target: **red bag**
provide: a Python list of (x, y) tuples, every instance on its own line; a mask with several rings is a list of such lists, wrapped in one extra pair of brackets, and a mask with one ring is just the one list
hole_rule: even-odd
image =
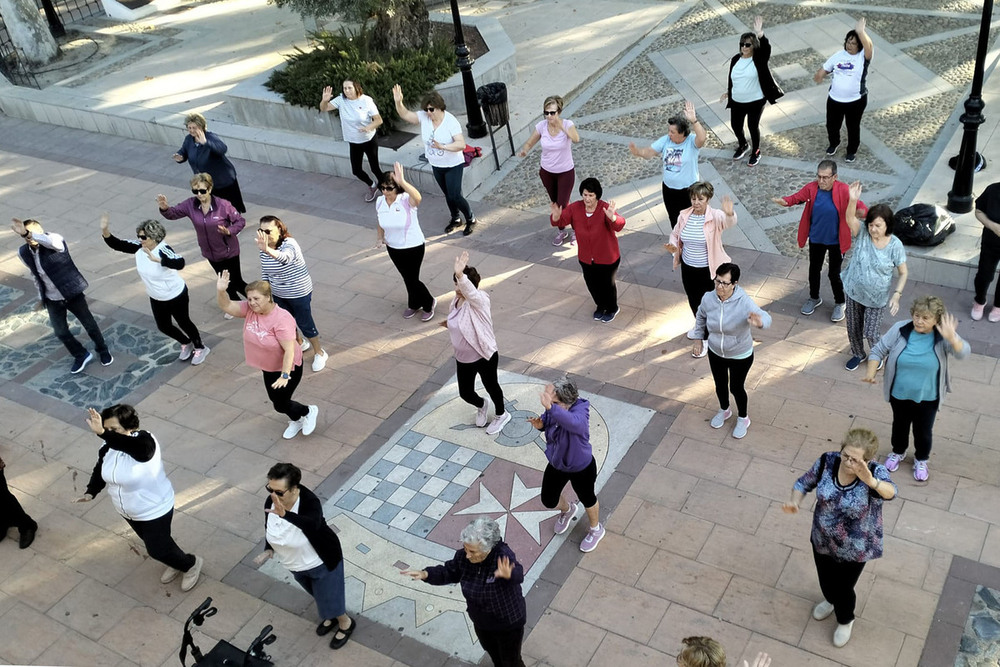
[(474, 158), (481, 157), (482, 155), (482, 149), (477, 146), (465, 145), (467, 146), (463, 149), (463, 153), (465, 161), (465, 166), (469, 166)]

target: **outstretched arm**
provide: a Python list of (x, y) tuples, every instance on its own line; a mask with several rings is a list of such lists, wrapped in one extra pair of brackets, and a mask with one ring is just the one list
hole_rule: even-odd
[(419, 124), (419, 119), (416, 113), (406, 108), (403, 102), (403, 95), (400, 84), (395, 84), (392, 89), (392, 92), (396, 110), (400, 118), (404, 121), (411, 124)]

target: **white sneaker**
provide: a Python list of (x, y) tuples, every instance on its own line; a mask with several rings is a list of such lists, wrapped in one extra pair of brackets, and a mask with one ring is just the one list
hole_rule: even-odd
[(480, 408), (477, 409), (475, 422), (476, 426), (481, 428), (486, 426), (489, 420), (489, 413), (490, 403), (489, 399), (484, 399), (484, 405)]
[(301, 430), (303, 435), (307, 436), (312, 434), (316, 427), (318, 415), (318, 406), (314, 405), (310, 405), (309, 410), (306, 416), (302, 418), (301, 422), (302, 422)]
[(293, 439), (303, 428), (303, 419), (297, 420), (290, 420), (286, 428), (283, 433), (283, 439)]
[(849, 624), (839, 624), (834, 633), (833, 640), (834, 645), (839, 649), (847, 644), (851, 637), (854, 621), (852, 620)]
[(181, 584), (181, 590), (185, 592), (190, 591), (198, 582), (203, 565), (203, 561), (202, 557), (196, 555), (196, 560), (194, 566), (184, 574)]
[(486, 429), (486, 433), (489, 435), (497, 435), (511, 419), (511, 414), (505, 411), (503, 414), (496, 416)]
[(751, 421), (749, 417), (738, 417), (733, 433), (733, 437), (736, 439), (743, 439), (746, 435)]
[(315, 353), (312, 363), (312, 371), (318, 372), (324, 369), (326, 365), (329, 355), (325, 351), (321, 350), (320, 352)]
[(815, 620), (820, 621), (824, 620), (832, 614), (835, 606), (824, 599), (824, 600), (816, 604), (812, 612), (812, 615)]
[(309, 350), (311, 346), (311, 344), (308, 338), (303, 338), (301, 345), (301, 348), (303, 352)]
[(189, 343), (190, 344), (182, 344), (178, 357), (178, 361), (185, 361), (189, 359), (192, 355), (192, 350), (193, 344)]
[(205, 359), (212, 350), (207, 346), (203, 347), (203, 348), (194, 350), (191, 363), (196, 366), (204, 362)]
[(720, 409), (710, 422), (711, 427), (716, 429), (721, 428), (724, 424), (732, 415), (731, 409), (722, 410)]
[(175, 580), (177, 576), (181, 574), (181, 571), (172, 567), (167, 566), (161, 576), (160, 581), (163, 584), (168, 584)]

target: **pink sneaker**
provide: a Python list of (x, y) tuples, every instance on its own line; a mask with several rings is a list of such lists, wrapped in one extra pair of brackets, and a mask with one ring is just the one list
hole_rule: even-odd
[(893, 453), (886, 458), (884, 465), (889, 472), (894, 472), (898, 470), (900, 462), (901, 462), (905, 456)]
[(598, 524), (598, 526), (590, 529), (585, 537), (582, 541), (580, 547), (580, 551), (587, 553), (592, 552), (603, 538), (605, 534), (605, 529), (602, 524)]
[(1000, 322), (1000, 308), (996, 307), (993, 307), (990, 312), (988, 316), (988, 321), (992, 323)]
[(971, 312), (971, 316), (972, 320), (977, 321), (981, 321), (984, 315), (985, 304), (980, 304), (974, 301), (972, 307)]
[(913, 476), (916, 481), (924, 482), (928, 480), (928, 468), (927, 461), (914, 460)]
[(557, 518), (554, 527), (554, 532), (556, 535), (560, 535), (566, 532), (569, 528), (578, 511), (579, 503), (574, 501), (570, 503), (569, 509), (565, 512), (561, 512)]
[(559, 229), (556, 234), (552, 241), (552, 245), (557, 246), (561, 246), (569, 235), (564, 229)]

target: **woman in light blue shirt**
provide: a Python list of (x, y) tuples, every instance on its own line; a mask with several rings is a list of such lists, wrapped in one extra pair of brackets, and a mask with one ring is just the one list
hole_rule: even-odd
[(941, 399), (950, 390), (949, 357), (966, 358), (971, 352), (969, 344), (956, 333), (957, 318), (946, 312), (943, 301), (934, 295), (916, 299), (911, 308), (911, 321), (896, 323), (872, 349), (869, 357), (865, 382), (874, 384), (878, 367), (885, 365), (885, 397), (893, 410), (892, 437), (892, 452), (885, 461), (885, 466), (891, 473), (897, 470), (907, 451), (911, 428), (915, 447), (913, 476), (918, 481), (928, 480), (927, 466), (932, 444), (932, 430)]
[(696, 116), (694, 105), (691, 101), (685, 101), (684, 117), (675, 116), (668, 119), (668, 134), (658, 138), (650, 147), (640, 148), (630, 141), (629, 148), (632, 155), (646, 159), (661, 157), (663, 172), (662, 197), (669, 216), (671, 230), (676, 226), (680, 212), (691, 205), (688, 189), (691, 185), (701, 180), (698, 168), (699, 154), (707, 139), (707, 132)]

